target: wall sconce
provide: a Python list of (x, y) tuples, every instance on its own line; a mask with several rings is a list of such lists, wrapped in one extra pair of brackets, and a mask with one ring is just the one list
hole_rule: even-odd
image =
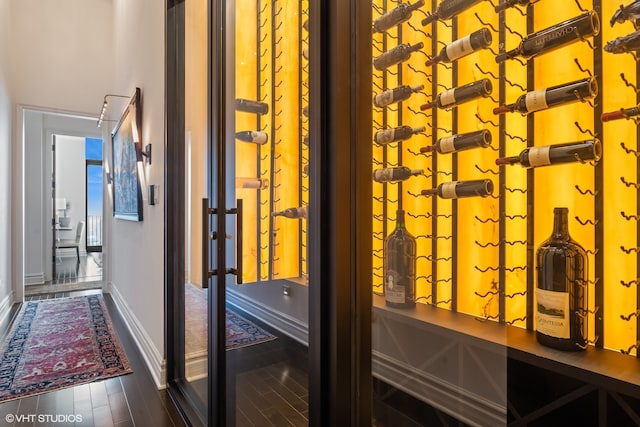
[(104, 118), (108, 105), (107, 97), (111, 97), (130, 98), (129, 96), (112, 94), (108, 94), (104, 96), (104, 97), (99, 118), (97, 121), (97, 127), (101, 127), (102, 122), (105, 121)]
[(151, 164), (151, 144), (146, 145), (144, 150), (142, 150), (142, 147), (140, 142), (135, 142), (134, 145), (135, 145), (136, 157), (137, 162), (142, 162), (144, 156), (144, 160), (146, 164)]

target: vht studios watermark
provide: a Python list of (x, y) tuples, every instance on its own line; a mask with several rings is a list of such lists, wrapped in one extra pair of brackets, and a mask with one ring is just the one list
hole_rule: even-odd
[(6, 423), (36, 423), (34, 422), (43, 423), (74, 423), (83, 421), (83, 417), (81, 414), (75, 415), (77, 414), (8, 414), (4, 416)]

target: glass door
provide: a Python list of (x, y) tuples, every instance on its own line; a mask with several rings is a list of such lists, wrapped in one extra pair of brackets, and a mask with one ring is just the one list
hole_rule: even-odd
[(220, 391), (225, 400), (227, 425), (308, 425), (308, 384), (307, 365), (309, 286), (307, 258), (307, 216), (309, 200), (308, 23), (308, 1), (233, 0), (226, 2), (223, 29), (225, 66), (219, 118), (222, 124), (217, 152), (219, 169), (218, 201), (224, 202), (224, 212), (218, 203), (218, 250), (224, 251), (224, 276), (219, 275), (223, 268), (217, 268), (218, 301), (213, 310), (224, 308), (224, 322), (219, 312), (217, 316), (225, 331), (225, 352), (216, 356), (225, 358), (225, 389)]

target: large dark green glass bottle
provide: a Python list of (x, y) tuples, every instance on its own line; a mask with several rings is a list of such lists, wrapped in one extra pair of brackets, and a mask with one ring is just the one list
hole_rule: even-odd
[(385, 298), (387, 306), (399, 308), (406, 308), (415, 306), (415, 297), (416, 243), (416, 239), (406, 230), (404, 218), (404, 210), (400, 209), (396, 215), (396, 229), (384, 240), (384, 257), (383, 266)]
[(555, 208), (553, 235), (541, 244), (536, 253), (537, 269), (536, 312), (536, 335), (538, 342), (544, 345), (562, 350), (572, 351), (585, 350), (588, 338), (587, 317), (588, 304), (587, 287), (588, 261), (586, 251), (570, 237), (568, 230), (568, 208)]

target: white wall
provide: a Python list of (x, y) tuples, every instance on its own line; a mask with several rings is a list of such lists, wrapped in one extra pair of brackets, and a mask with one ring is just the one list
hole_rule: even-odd
[(11, 157), (12, 105), (9, 81), (9, 53), (11, 48), (10, 37), (10, 4), (5, 1), (0, 1), (0, 206), (3, 206), (0, 210), (0, 317), (2, 314), (3, 301), (11, 302), (11, 289), (12, 265), (10, 240), (11, 232), (11, 208), (12, 204), (11, 197)]
[(11, 58), (13, 95), (16, 103), (60, 110), (98, 114), (102, 103), (103, 96), (111, 90), (114, 64), (112, 38), (113, 29), (112, 0), (11, 0), (12, 52)]
[[(142, 146), (152, 143), (152, 164), (145, 167), (146, 183), (160, 186), (159, 205), (149, 206), (146, 191), (143, 186), (143, 222), (137, 222), (115, 219), (110, 222), (108, 262), (106, 268), (116, 300), (126, 304), (123, 308), (128, 314), (130, 323), (137, 325), (140, 329), (134, 331), (157, 382), (163, 382), (162, 364), (164, 357), (164, 201), (163, 195), (165, 126), (164, 121), (164, 2), (153, 0), (113, 0), (114, 10), (114, 34), (115, 63), (127, 65), (116, 68), (113, 89), (115, 93), (130, 94), (139, 86), (142, 93)], [(112, 116), (116, 115), (114, 111), (109, 111)]]
[[(19, 105), (13, 123), (21, 123), (14, 139), (13, 169), (12, 174), (16, 181), (13, 185), (12, 253), (23, 254), (22, 225), (24, 194), (22, 178), (24, 156), (21, 129), (24, 107), (76, 113), (98, 115), (105, 94), (131, 95), (136, 87), (141, 87), (143, 104), (142, 145), (153, 144), (153, 164), (146, 167), (146, 183), (160, 185), (159, 205), (149, 206), (144, 188), (144, 222), (134, 222), (111, 219), (111, 199), (105, 200), (104, 268), (105, 278), (140, 347), (158, 384), (163, 383), (164, 339), (164, 221), (163, 209), (164, 151), (164, 2), (153, 0), (10, 0), (8, 9), (11, 22), (12, 47), (10, 60), (2, 63), (11, 65), (11, 86), (14, 105)], [(24, 274), (21, 255), (12, 262), (18, 300), (22, 297), (19, 285)], [(113, 118), (119, 117), (123, 103), (112, 97), (108, 114)], [(99, 134), (108, 142), (113, 123), (107, 122)], [(106, 162), (111, 162), (108, 148), (104, 154)], [(49, 138), (45, 130), (43, 140)], [(8, 2), (0, 0), (3, 6)]]

